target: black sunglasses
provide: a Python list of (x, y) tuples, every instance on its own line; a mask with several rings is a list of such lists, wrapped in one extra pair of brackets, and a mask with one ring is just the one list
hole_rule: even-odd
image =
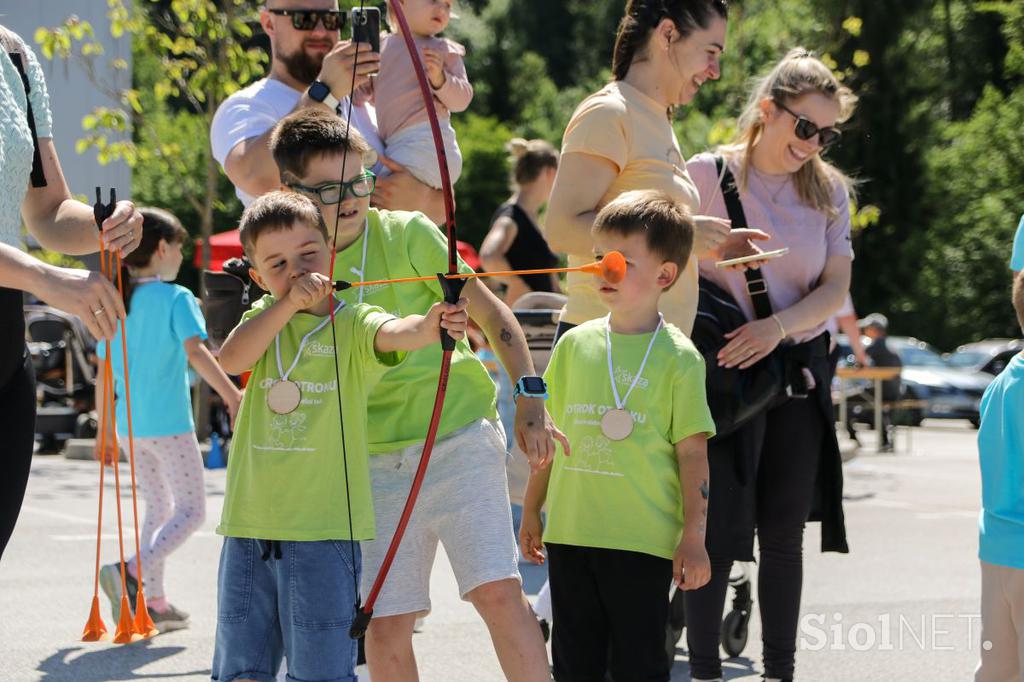
[(331, 31), (338, 30), (345, 25), (347, 15), (338, 10), (279, 9), (267, 9), (271, 14), (290, 17), (293, 28), (302, 31), (309, 31), (314, 29), (318, 22), (322, 22), (325, 29)]
[(794, 131), (797, 137), (802, 140), (808, 140), (818, 135), (819, 143), (822, 148), (828, 147), (838, 142), (841, 138), (842, 134), (840, 130), (834, 127), (826, 127), (820, 128), (814, 123), (805, 117), (794, 112), (777, 100), (773, 102), (781, 109), (795, 118), (796, 122)]

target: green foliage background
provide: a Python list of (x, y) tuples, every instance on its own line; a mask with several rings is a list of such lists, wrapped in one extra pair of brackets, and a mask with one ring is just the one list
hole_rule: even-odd
[[(894, 333), (918, 336), (944, 349), (989, 336), (1019, 336), (1009, 304), (1009, 249), (1024, 199), (1024, 3), (959, 0), (735, 0), (730, 3), (729, 34), (721, 81), (707, 83), (693, 104), (676, 112), (675, 126), (686, 157), (729, 139), (751, 82), (791, 47), (801, 45), (819, 52), (860, 96), (859, 107), (832, 159), (859, 179), (853, 293), (859, 312), (886, 312)], [(448, 34), (468, 47), (466, 63), (477, 93), (469, 112), (453, 117), (466, 165), (456, 191), (460, 237), (479, 245), (495, 207), (508, 196), (508, 167), (503, 145), (511, 136), (542, 137), (556, 144), (577, 102), (608, 80), (615, 31), (625, 0), (462, 0)], [(135, 199), (173, 209), (193, 230), (211, 215), (216, 231), (233, 228), (240, 210), (229, 182), (221, 175), (206, 206), (195, 201), (206, 188), (209, 156), (207, 119), (184, 97), (165, 92), (168, 47), (140, 32), (134, 43), (134, 89), (147, 125), (134, 118), (132, 130), (140, 156), (161, 161), (135, 165)], [(253, 29), (224, 36), (246, 48), (265, 46), (253, 21), (258, 3), (239, 0), (136, 0), (136, 6), (152, 18), (175, 8), (215, 13), (225, 8)], [(258, 62), (247, 56), (235, 81), (220, 84), (229, 91), (261, 76)]]

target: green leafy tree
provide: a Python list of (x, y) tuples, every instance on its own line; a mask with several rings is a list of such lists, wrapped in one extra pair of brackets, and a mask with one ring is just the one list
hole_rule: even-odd
[[(55, 28), (40, 28), (34, 36), (46, 58), (73, 59), (83, 64), (97, 86), (106, 89), (122, 106), (95, 110), (83, 120), (84, 135), (78, 142), (79, 152), (94, 151), (102, 164), (121, 158), (135, 170), (136, 198), (193, 214), (206, 245), (218, 214), (237, 209), (210, 151), (208, 132), (218, 105), (247, 82), (262, 76), (267, 58), (264, 51), (251, 45), (256, 8), (245, 0), (137, 0), (107, 0), (111, 34), (116, 38), (129, 33), (133, 38), (133, 55), (136, 65), (134, 87), (117, 89), (111, 85), (113, 79), (96, 71), (95, 62), (104, 49), (96, 40), (92, 25), (73, 16)], [(114, 62), (114, 69), (127, 69), (126, 61)], [(204, 248), (203, 266), (209, 265), (209, 250)]]
[[(921, 276), (910, 293), (900, 298), (900, 305), (910, 323), (939, 344), (948, 347), (986, 336), (1020, 336), (1020, 331), (1009, 304), (1010, 276), (1007, 262), (1015, 228), (1021, 213), (1021, 190), (1024, 186), (1024, 137), (1021, 133), (1024, 128), (1024, 8), (1017, 2), (980, 3), (980, 8), (1000, 18), (1005, 44), (1005, 66), (1000, 71), (1000, 79), (988, 83), (967, 120), (949, 122), (941, 128), (939, 142), (927, 155), (927, 173), (931, 183), (926, 197), (934, 216), (927, 234), (927, 244), (917, 261)], [(996, 83), (1012, 86), (1004, 92)]]

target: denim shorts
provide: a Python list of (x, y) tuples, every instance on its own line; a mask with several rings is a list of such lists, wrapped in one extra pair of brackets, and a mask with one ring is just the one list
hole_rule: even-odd
[(357, 682), (354, 670), (358, 644), (348, 636), (355, 609), (355, 581), (359, 580), (360, 550), (358, 544), (345, 541), (271, 541), (226, 537), (222, 548), (218, 576), (218, 620), (211, 679), (222, 682), (240, 679), (273, 682), (283, 657), (287, 656), (288, 680), (327, 682)]

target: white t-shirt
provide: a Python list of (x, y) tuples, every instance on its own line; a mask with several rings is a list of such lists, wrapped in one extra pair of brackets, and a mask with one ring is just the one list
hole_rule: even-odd
[[(262, 135), (284, 117), (293, 111), (303, 93), (273, 78), (264, 78), (233, 94), (222, 103), (215, 114), (210, 133), (213, 156), (223, 169), (228, 153), (241, 142)], [(359, 106), (352, 109), (352, 124), (379, 154), (383, 153), (383, 143), (378, 135), (373, 109), (367, 106)], [(255, 198), (236, 186), (236, 193), (244, 206), (248, 206)], [(339, 115), (348, 110), (348, 99), (344, 98), (338, 106)]]

